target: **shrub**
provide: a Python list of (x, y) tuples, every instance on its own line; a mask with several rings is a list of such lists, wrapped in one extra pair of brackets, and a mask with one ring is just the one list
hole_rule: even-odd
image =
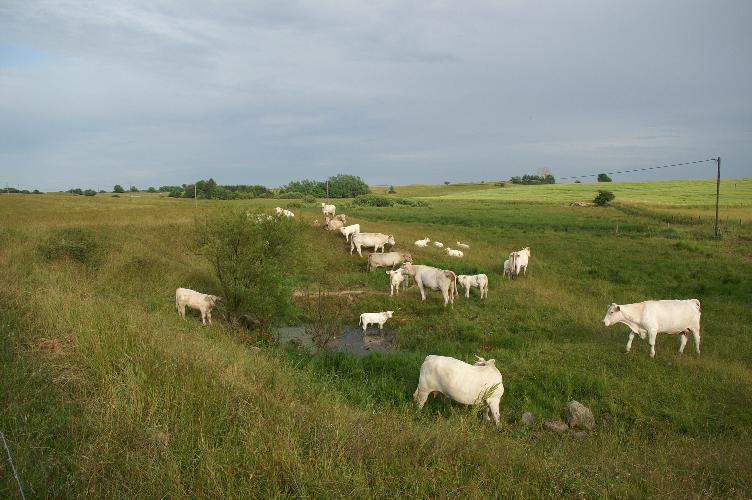
[(43, 256), (49, 260), (54, 260), (64, 258), (69, 258), (89, 266), (94, 266), (99, 262), (100, 256), (100, 249), (94, 233), (88, 229), (78, 228), (66, 228), (51, 232), (44, 241), (40, 244), (39, 248)]
[(135, 186), (132, 185), (129, 190), (131, 192), (139, 192), (139, 189)]
[(597, 182), (612, 182), (612, 179), (605, 173), (599, 173), (597, 177)]
[(615, 199), (615, 195), (612, 192), (604, 190), (599, 190), (598, 195), (594, 198), (593, 202), (598, 206), (606, 206), (610, 202)]
[(263, 329), (267, 329), (290, 315), (292, 308), (291, 286), (288, 269), (296, 257), (296, 249), (304, 229), (302, 223), (289, 218), (257, 219), (256, 213), (248, 213), (244, 210), (225, 209), (196, 220), (197, 249), (210, 263), (220, 284), (229, 319), (233, 319), (250, 312), (259, 320)]
[(353, 204), (361, 206), (386, 207), (394, 206), (395, 201), (389, 197), (373, 194), (367, 194), (358, 196), (353, 200)]
[(88, 196), (94, 196), (98, 193), (94, 190), (90, 189), (85, 189), (87, 190), (83, 191), (83, 195)]
[(118, 184), (113, 187), (113, 192), (116, 193), (124, 193), (125, 191), (123, 187), (120, 185)]
[(112, 197), (120, 198), (119, 197), (121, 196), (118, 194), (113, 194)]
[(396, 194), (396, 190), (395, 190), (394, 186), (390, 186), (387, 192), (387, 194)]
[(303, 197), (303, 201), (306, 203), (313, 204), (311, 203), (316, 203), (316, 199), (314, 196), (310, 195), (306, 195)]
[(429, 205), (428, 203), (422, 200), (411, 199), (401, 198), (395, 198), (394, 201), (396, 204), (409, 206), (414, 207), (428, 207)]
[(301, 192), (282, 192), (277, 195), (278, 198), (283, 199), (303, 199), (305, 195)]
[(147, 189), (147, 192), (151, 193), (155, 193), (158, 191), (152, 186)]
[(83, 190), (80, 188), (79, 188), (68, 189), (67, 193), (75, 194), (79, 195), (83, 195)]
[(286, 204), (286, 208), (302, 208), (302, 203), (295, 201), (293, 201)]

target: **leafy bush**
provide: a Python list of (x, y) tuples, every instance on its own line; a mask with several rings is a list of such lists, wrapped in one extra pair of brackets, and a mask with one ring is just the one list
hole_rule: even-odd
[(373, 194), (364, 195), (358, 196), (353, 200), (353, 204), (361, 206), (388, 207), (395, 205), (395, 200), (391, 198), (384, 196)]
[(117, 184), (113, 187), (113, 192), (116, 193), (124, 193), (125, 191), (123, 187), (121, 185)]
[(396, 194), (396, 190), (395, 190), (394, 186), (390, 186), (387, 192), (387, 194)]
[(368, 186), (360, 177), (343, 174), (330, 177), (325, 181), (306, 180), (298, 181), (293, 181), (285, 185), (280, 188), (280, 193), (298, 192), (319, 198), (329, 197), (330, 198), (349, 198), (370, 193), (370, 190)]
[(533, 185), (548, 184), (555, 184), (555, 178), (552, 174), (538, 175), (532, 175), (526, 174), (521, 177), (517, 176), (512, 177), (510, 180), (513, 184)]
[(297, 192), (283, 192), (285, 193), (280, 193), (276, 196), (281, 199), (303, 199), (305, 195), (303, 194), (305, 193)]
[(131, 192), (139, 192), (139, 189), (135, 186), (132, 185), (129, 190)]
[(306, 203), (311, 204), (316, 203), (316, 199), (314, 196), (310, 195), (304, 195), (303, 200)]
[(599, 190), (598, 195), (594, 198), (593, 202), (598, 206), (606, 206), (610, 202), (615, 199), (615, 195), (612, 192), (604, 190)]
[(158, 191), (152, 186), (147, 189), (147, 192), (151, 193), (155, 193)]
[(302, 203), (295, 201), (293, 201), (286, 204), (286, 208), (302, 208)]
[(75, 194), (79, 195), (83, 195), (83, 190), (80, 188), (79, 188), (68, 189), (67, 193)]
[(262, 328), (267, 329), (290, 315), (292, 310), (291, 286), (288, 269), (295, 259), (299, 241), (304, 230), (302, 223), (289, 218), (257, 218), (255, 213), (247, 213), (243, 210), (226, 209), (195, 220), (198, 253), (204, 256), (211, 265), (220, 284), (229, 319), (233, 319), (250, 312), (260, 321)]
[(47, 237), (40, 245), (39, 248), (43, 256), (49, 260), (54, 260), (64, 258), (69, 258), (86, 265), (93, 266), (97, 265), (100, 259), (100, 246), (93, 231), (81, 228), (66, 228), (53, 231)]
[(113, 194), (112, 197), (120, 198), (119, 197), (121, 196), (118, 194)]
[(612, 182), (612, 179), (605, 173), (599, 173), (597, 177), (597, 182)]
[(86, 189), (83, 193), (84, 196), (94, 196), (98, 193), (94, 190), (90, 189)]

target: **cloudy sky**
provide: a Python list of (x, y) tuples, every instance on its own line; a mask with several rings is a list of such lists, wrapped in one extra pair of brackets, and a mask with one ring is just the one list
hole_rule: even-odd
[[(752, 4), (749, 0), (571, 1), (550, 0), (372, 1), (283, 0), (230, 2), (197, 0), (152, 1), (0, 0), (0, 184), (54, 190), (75, 187), (111, 188), (114, 183), (143, 187), (186, 183), (211, 176), (221, 183), (258, 183), (274, 186), (299, 178), (322, 178), (339, 173), (356, 173), (372, 184), (502, 179), (547, 167), (558, 177), (649, 166), (722, 156), (725, 177), (752, 176)], [(712, 164), (696, 167), (665, 169), (616, 179), (712, 177)]]

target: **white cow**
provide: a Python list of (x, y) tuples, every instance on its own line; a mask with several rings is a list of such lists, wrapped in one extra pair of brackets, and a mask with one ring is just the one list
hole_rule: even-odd
[(354, 224), (352, 225), (340, 228), (340, 231), (349, 243), (349, 241), (351, 236), (355, 234), (359, 234), (360, 232), (360, 225), (358, 224)]
[(401, 283), (406, 290), (407, 284), (406, 275), (402, 272), (401, 268), (397, 270), (386, 271), (386, 274), (390, 276), (390, 296), (394, 296), (394, 291), (396, 290), (398, 296)]
[(364, 336), (369, 324), (378, 324), (380, 330), (383, 330), (384, 323), (390, 319), (393, 315), (393, 311), (384, 311), (386, 312), (370, 313), (364, 313), (360, 315), (359, 325), (362, 325)]
[(275, 212), (277, 216), (284, 216), (290, 218), (295, 216), (294, 213), (286, 209), (284, 209), (280, 207), (275, 207)]
[(468, 244), (462, 243), (458, 241), (457, 240), (456, 244), (458, 247), (466, 249), (468, 249), (471, 247)]
[(486, 360), (479, 357), (475, 364), (471, 365), (455, 358), (433, 355), (428, 355), (421, 366), (418, 385), (414, 393), (413, 397), (419, 408), (423, 407), (429, 395), (438, 392), (453, 400), (466, 405), (481, 404), (486, 405), (486, 420), (492, 414), (496, 425), (500, 424), (500, 401), (504, 392), (502, 376), (496, 367), (494, 359)]
[(427, 237), (423, 238), (425, 239), (420, 240), (416, 240), (414, 243), (415, 246), (425, 248), (431, 240)]
[(425, 301), (425, 287), (434, 290), (440, 290), (444, 299), (445, 306), (449, 303), (454, 304), (454, 296), (457, 292), (456, 287), (456, 276), (454, 272), (448, 270), (444, 270), (424, 265), (414, 265), (408, 262), (399, 268), (414, 278), (421, 293), (422, 300)]
[(504, 261), (503, 268), (503, 274), (504, 276), (508, 276), (511, 281), (512, 278), (512, 273), (513, 267), (511, 262), (512, 256), (512, 254), (510, 254), (510, 258)]
[(344, 225), (347, 225), (347, 215), (345, 214), (339, 214), (335, 216), (334, 219), (342, 221)]
[(670, 300), (648, 301), (638, 303), (619, 305), (612, 303), (609, 307), (603, 321), (605, 326), (610, 326), (616, 323), (623, 323), (631, 329), (625, 351), (629, 354), (635, 334), (637, 334), (643, 339), (647, 337), (650, 348), (650, 354), (651, 358), (655, 356), (655, 342), (658, 333), (662, 332), (672, 334), (681, 333), (679, 353), (682, 354), (687, 342), (687, 335), (691, 329), (693, 334), (697, 354), (700, 355), (700, 329), (701, 307), (700, 301), (696, 299)]
[(330, 217), (326, 217), (324, 227), (327, 230), (335, 230), (343, 228), (345, 225), (341, 220), (337, 219), (331, 219)]
[(523, 270), (525, 277), (531, 253), (529, 247), (526, 247), (521, 250), (514, 252), (510, 253), (510, 259), (515, 278)]
[(438, 248), (443, 248), (444, 246), (444, 244), (443, 243), (438, 241), (434, 241), (434, 246)]
[(457, 250), (449, 248), (446, 248), (446, 249), (448, 256), (456, 257), (460, 258), (464, 256), (464, 254), (461, 250)]
[(176, 308), (182, 318), (185, 320), (185, 307), (201, 311), (202, 321), (205, 326), (207, 318), (211, 325), (211, 312), (217, 303), (222, 298), (214, 295), (204, 294), (190, 289), (182, 288), (177, 288), (175, 296)]
[(478, 274), (476, 275), (458, 275), (457, 278), (458, 283), (465, 289), (465, 294), (466, 298), (469, 298), (471, 287), (478, 287), (480, 292), (480, 299), (487, 297), (488, 287), (488, 277), (484, 274)]
[(380, 247), (382, 254), (386, 244), (394, 245), (395, 241), (393, 235), (387, 235), (380, 233), (359, 233), (358, 235), (353, 235), (350, 241), (351, 243), (351, 255), (356, 248), (358, 253), (362, 257), (361, 247), (373, 248), (375, 253)]
[(334, 218), (336, 210), (336, 206), (331, 204), (321, 203), (321, 205), (322, 211), (324, 216), (330, 215)]

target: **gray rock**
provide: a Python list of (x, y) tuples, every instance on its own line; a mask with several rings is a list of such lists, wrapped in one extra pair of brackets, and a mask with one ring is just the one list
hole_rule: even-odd
[(543, 423), (545, 428), (554, 432), (561, 433), (567, 431), (569, 427), (565, 423), (558, 420), (550, 420)]
[(591, 410), (577, 401), (569, 401), (565, 410), (565, 418), (570, 428), (579, 428), (589, 430), (593, 430), (595, 427), (595, 420)]
[(530, 412), (525, 411), (522, 415), (520, 419), (520, 422), (525, 425), (529, 427), (533, 427), (536, 423), (536, 419), (534, 415)]

